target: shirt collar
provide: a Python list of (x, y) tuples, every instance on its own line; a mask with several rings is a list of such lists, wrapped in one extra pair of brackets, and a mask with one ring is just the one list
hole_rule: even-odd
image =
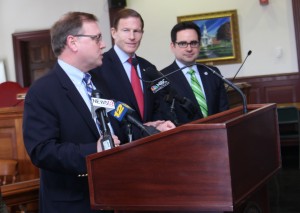
[[(189, 70), (192, 69), (196, 72), (197, 70), (198, 72), (197, 66), (196, 65), (192, 65), (194, 66), (183, 68), (185, 69), (182, 69), (182, 72), (186, 75)], [(175, 60), (180, 69), (184, 67), (187, 65), (185, 65), (178, 60), (177, 59)]]
[[(126, 61), (127, 63), (127, 61), (130, 56), (122, 50), (116, 45), (114, 45), (114, 49), (116, 52), (118, 56), (122, 63), (123, 65)], [(132, 56), (135, 57), (135, 56), (136, 55)]]
[(76, 86), (82, 84), (82, 81), (84, 77), (84, 72), (81, 71), (75, 67), (68, 64), (60, 59), (58, 59), (58, 63), (62, 68), (68, 76)]

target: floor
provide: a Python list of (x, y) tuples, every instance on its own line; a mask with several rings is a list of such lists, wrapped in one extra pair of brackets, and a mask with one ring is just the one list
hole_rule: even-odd
[(286, 147), (282, 149), (282, 168), (279, 172), (270, 182), (268, 186), (269, 187), (270, 203), (271, 209), (271, 213), (300, 213), (300, 179), (299, 158), (299, 154), (298, 147)]

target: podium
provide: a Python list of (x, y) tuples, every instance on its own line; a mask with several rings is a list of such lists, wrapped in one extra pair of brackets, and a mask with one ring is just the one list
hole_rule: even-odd
[(117, 212), (200, 212), (248, 212), (244, 209), (249, 208), (249, 212), (255, 212), (253, 208), (259, 209), (263, 212), (269, 212), (266, 185), (267, 181), (281, 168), (280, 148), (276, 104), (256, 104), (247, 106), (248, 113), (244, 114), (241, 106), (183, 125), (171, 130), (154, 135), (105, 151), (87, 156), (88, 177), (91, 203), (92, 209), (113, 209)]

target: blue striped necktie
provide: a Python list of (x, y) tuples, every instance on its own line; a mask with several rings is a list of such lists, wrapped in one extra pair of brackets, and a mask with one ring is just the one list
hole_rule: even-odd
[[(85, 73), (85, 75), (83, 79), (83, 80), (85, 83), (86, 90), (90, 100), (91, 101), (92, 94), (93, 88), (93, 87), (91, 79), (91, 75), (89, 73)], [(97, 116), (96, 116), (94, 111), (93, 110), (92, 114), (94, 118), (96, 125), (97, 123), (99, 133), (101, 134), (101, 125), (97, 118)]]
[(191, 69), (187, 72), (191, 75), (191, 87), (193, 91), (197, 101), (200, 107), (202, 113), (204, 117), (207, 117), (208, 115), (208, 110), (206, 100), (202, 89), (195, 75), (195, 71)]
[(83, 79), (83, 80), (85, 83), (87, 93), (90, 99), (91, 99), (93, 88), (91, 79), (91, 75), (89, 73), (85, 73), (85, 75)]

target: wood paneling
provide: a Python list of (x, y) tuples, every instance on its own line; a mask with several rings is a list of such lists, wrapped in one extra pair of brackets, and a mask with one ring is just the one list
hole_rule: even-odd
[[(12, 184), (8, 184), (4, 186), (1, 186), (1, 190), (3, 198), (7, 205), (11, 211), (11, 213), (18, 212), (22, 209), (27, 209), (32, 208), (37, 209), (38, 200), (39, 182), (39, 172), (38, 168), (33, 165), (28, 155), (24, 145), (23, 138), (22, 126), (23, 116), (23, 107), (9, 107), (5, 108), (0, 108), (0, 158), (5, 159), (14, 159), (18, 161), (18, 173), (16, 179), (16, 183)], [(37, 211), (29, 211), (32, 212), (38, 212)]]
[(295, 73), (283, 74), (263, 76), (258, 76), (239, 78), (234, 81), (237, 82), (246, 82), (250, 84), (251, 88), (249, 92), (249, 96), (248, 103), (254, 104), (257, 103), (277, 103), (296, 102), (300, 102), (300, 79), (299, 72)]
[(38, 168), (33, 165), (30, 160), (25, 148), (23, 140), (22, 124), (23, 118), (22, 120), (23, 112), (23, 107), (9, 107), (7, 108), (0, 108), (0, 147), (1, 149), (0, 154), (0, 158), (5, 159), (14, 159), (18, 160), (18, 172), (17, 181), (23, 181), (33, 179), (39, 177), (39, 173)]

